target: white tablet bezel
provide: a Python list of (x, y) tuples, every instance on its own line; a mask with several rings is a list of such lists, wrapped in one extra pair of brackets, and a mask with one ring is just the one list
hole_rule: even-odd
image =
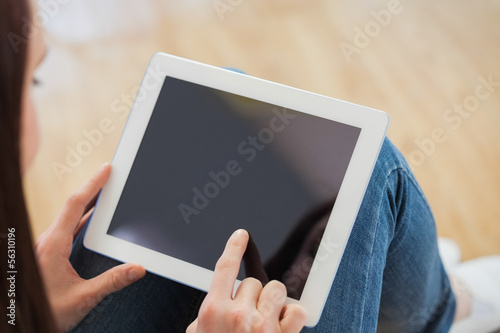
[(112, 163), (112, 172), (110, 178), (101, 193), (84, 238), (84, 245), (89, 249), (120, 261), (140, 263), (149, 271), (205, 291), (209, 288), (213, 272), (209, 270), (106, 234), (120, 197), (166, 76), (183, 80), (324, 118), (360, 128), (360, 134), (343, 181), (317, 254), (300, 300), (288, 298), (288, 303), (299, 303), (307, 309), (308, 315), (306, 326), (315, 326), (320, 317), (353, 225), (389, 124), (389, 116), (383, 112), (289, 87), (228, 70), (157, 52), (152, 58), (131, 111)]

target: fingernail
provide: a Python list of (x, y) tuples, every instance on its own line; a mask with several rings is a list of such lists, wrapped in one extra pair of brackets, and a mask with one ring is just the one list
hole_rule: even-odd
[(243, 229), (239, 229), (235, 231), (233, 235), (235, 237), (241, 237), (246, 231)]
[(142, 277), (143, 273), (142, 271), (137, 268), (131, 268), (128, 272), (128, 277), (129, 281), (136, 281)]

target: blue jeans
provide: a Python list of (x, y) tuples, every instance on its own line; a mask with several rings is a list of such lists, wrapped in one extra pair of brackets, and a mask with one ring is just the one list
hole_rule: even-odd
[[(436, 229), (430, 208), (406, 161), (390, 141), (386, 139), (375, 167), (320, 321), (315, 328), (304, 328), (305, 332), (447, 332), (453, 320), (455, 311), (455, 299), (438, 253)], [(205, 293), (149, 273), (145, 278), (126, 288), (105, 298), (72, 332), (183, 332), (196, 315)], [(71, 258), (74, 267), (83, 278), (91, 278), (119, 263), (83, 248), (81, 233), (75, 242)]]

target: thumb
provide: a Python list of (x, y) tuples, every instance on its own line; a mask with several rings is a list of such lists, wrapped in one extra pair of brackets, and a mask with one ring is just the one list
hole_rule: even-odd
[(89, 290), (94, 294), (95, 306), (107, 296), (130, 285), (145, 276), (146, 272), (144, 268), (137, 264), (128, 263), (116, 266), (101, 274), (87, 281)]
[(191, 323), (186, 330), (186, 333), (192, 333), (196, 332), (197, 327), (198, 319), (197, 319)]
[(307, 311), (303, 307), (296, 304), (289, 304), (284, 307), (283, 310), (281, 319), (280, 323), (281, 331), (288, 333), (296, 332), (300, 332), (304, 325), (307, 318)]

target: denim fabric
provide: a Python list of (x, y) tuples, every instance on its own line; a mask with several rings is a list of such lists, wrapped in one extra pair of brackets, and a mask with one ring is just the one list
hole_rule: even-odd
[(447, 332), (453, 320), (455, 311), (455, 300), (438, 252), (436, 230), (431, 210), (406, 161), (387, 138), (383, 145), (341, 262), (322, 316), (317, 326), (312, 329), (304, 329), (304, 332), (420, 332)]
[[(375, 167), (320, 321), (315, 328), (304, 328), (305, 332), (448, 332), (455, 312), (455, 299), (438, 253), (436, 230), (431, 210), (406, 161), (390, 141), (386, 139)], [(104, 299), (72, 332), (182, 332), (196, 316), (197, 310), (205, 294), (196, 290), (149, 273), (142, 280)], [(85, 278), (91, 278), (117, 264), (117, 262), (85, 249), (82, 244), (82, 232), (75, 242), (71, 258), (76, 270)]]

